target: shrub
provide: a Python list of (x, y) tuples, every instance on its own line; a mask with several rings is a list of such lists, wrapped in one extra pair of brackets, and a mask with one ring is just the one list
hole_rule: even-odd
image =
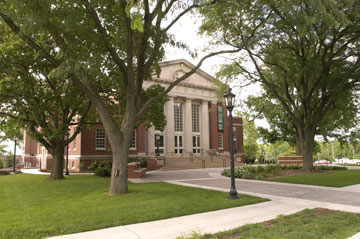
[(224, 169), (222, 173), (220, 174), (223, 176), (230, 177), (231, 174), (230, 169)]
[(242, 178), (243, 177), (245, 179), (250, 179), (254, 177), (254, 174), (252, 173), (248, 170), (244, 170)]
[(94, 171), (94, 175), (101, 177), (111, 177), (112, 166), (112, 162), (110, 161), (104, 161), (99, 163), (97, 162), (96, 162), (92, 164), (88, 167), (88, 169)]
[(320, 165), (316, 165), (318, 166), (314, 166), (314, 170), (348, 170), (348, 168), (347, 167), (337, 166), (332, 166)]
[(136, 157), (129, 157), (127, 162), (129, 163), (134, 162), (139, 162), (139, 159)]
[(79, 165), (78, 165), (80, 170), (81, 170), (85, 169), (85, 165), (84, 162), (80, 162)]
[(294, 165), (289, 165), (289, 169), (296, 170), (303, 169), (303, 165), (299, 164), (292, 164)]
[[(285, 170), (289, 168), (288, 165), (284, 164), (280, 165), (281, 167), (281, 169)], [(289, 164), (289, 166), (290, 166), (290, 165)]]
[(140, 161), (140, 167), (143, 168), (147, 168), (147, 159), (146, 158), (142, 158)]
[(276, 164), (277, 163), (277, 159), (275, 158), (267, 158), (269, 159), (265, 159), (265, 164)]
[(254, 164), (254, 163), (256, 159), (255, 157), (247, 157), (245, 156), (244, 162), (247, 164)]
[(89, 170), (93, 171), (100, 166), (99, 165), (97, 162), (92, 163), (89, 167), (88, 165), (88, 168)]
[(255, 167), (248, 167), (248, 171), (253, 174), (255, 174), (257, 172), (257, 168)]
[(262, 166), (259, 166), (256, 168), (258, 173), (263, 173), (265, 170), (266, 169)]
[(264, 174), (259, 174), (261, 175), (257, 175), (256, 180), (262, 180), (266, 178), (262, 175)]
[(259, 162), (260, 164), (265, 163), (265, 158), (262, 154), (259, 158)]
[(108, 167), (100, 168), (101, 167), (97, 168), (94, 170), (94, 174), (97, 176), (102, 177), (111, 177), (111, 168), (106, 168)]

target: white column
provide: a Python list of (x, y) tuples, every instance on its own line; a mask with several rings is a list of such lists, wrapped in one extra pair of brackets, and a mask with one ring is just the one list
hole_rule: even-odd
[(185, 149), (187, 152), (191, 152), (193, 151), (192, 146), (192, 107), (192, 103), (191, 99), (186, 99), (184, 116), (184, 125), (185, 127), (184, 132), (185, 144)]
[(209, 151), (210, 147), (210, 138), (209, 119), (209, 113), (208, 102), (204, 101), (203, 100), (201, 107), (201, 119), (200, 117), (201, 123), (200, 122), (201, 130), (200, 128), (201, 136), (200, 134), (201, 141), (201, 148), (207, 151)]
[(165, 140), (166, 154), (174, 154), (174, 99), (173, 97), (169, 97), (169, 101), (165, 103), (165, 112), (167, 123), (165, 129)]
[(154, 135), (155, 131), (154, 127), (152, 127), (147, 130), (147, 144), (148, 154), (150, 155), (154, 155), (155, 153), (155, 137)]

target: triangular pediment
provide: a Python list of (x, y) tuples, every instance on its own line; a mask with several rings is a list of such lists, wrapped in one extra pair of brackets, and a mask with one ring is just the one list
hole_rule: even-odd
[[(162, 62), (160, 64), (161, 70), (160, 77), (154, 77), (164, 80), (170, 81), (174, 81), (185, 74), (186, 73), (193, 69), (195, 66), (189, 62), (183, 59), (179, 59), (179, 60), (168, 61)], [(201, 87), (212, 88), (214, 88), (215, 84), (215, 78), (214, 78), (205, 72), (203, 70), (199, 69), (192, 75), (182, 82), (182, 83), (186, 83), (190, 85)]]

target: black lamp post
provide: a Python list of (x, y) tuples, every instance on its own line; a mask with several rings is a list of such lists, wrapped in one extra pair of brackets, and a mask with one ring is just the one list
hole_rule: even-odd
[[(66, 148), (66, 153), (65, 168), (65, 175), (71, 175), (69, 174), (68, 165), (68, 156), (69, 150), (69, 146), (67, 143)], [(68, 141), (69, 136), (67, 135), (66, 139), (67, 138)]]
[(14, 151), (13, 166), (13, 173), (17, 172), (16, 171), (15, 169), (16, 163), (16, 150), (17, 140), (18, 138), (15, 134), (14, 139)]
[(231, 188), (229, 194), (229, 199), (239, 199), (238, 194), (235, 186), (234, 169), (234, 151), (233, 146), (234, 148), (233, 135), (233, 130), (232, 115), (232, 111), (234, 107), (235, 103), (235, 96), (231, 91), (231, 89), (229, 89), (228, 93), (224, 95), (226, 106), (229, 112), (229, 130), (230, 140), (229, 144), (230, 148), (231, 171)]
[(156, 145), (157, 149), (156, 147), (156, 152), (155, 156), (160, 156), (159, 144), (160, 138), (160, 134), (156, 133), (155, 135)]

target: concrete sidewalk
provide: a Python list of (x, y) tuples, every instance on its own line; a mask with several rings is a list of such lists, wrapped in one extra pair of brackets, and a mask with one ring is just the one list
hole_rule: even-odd
[[(193, 232), (202, 233), (212, 233), (227, 230), (247, 224), (261, 222), (273, 219), (280, 215), (288, 215), (302, 210), (308, 208), (312, 209), (318, 207), (351, 212), (360, 213), (360, 206), (355, 206), (340, 204), (323, 202), (279, 196), (263, 194), (245, 191), (238, 191), (241, 193), (271, 199), (271, 201), (252, 205), (209, 212), (156, 221), (116, 227), (56, 237), (52, 239), (96, 239), (100, 238), (113, 239), (169, 239), (184, 235), (188, 235)], [(188, 179), (183, 181), (172, 180), (167, 182), (179, 185), (224, 191), (229, 190), (216, 187), (196, 185), (187, 182), (192, 180)], [(359, 235), (354, 235), (351, 239), (357, 239)], [(204, 182), (207, 179), (203, 178)]]

